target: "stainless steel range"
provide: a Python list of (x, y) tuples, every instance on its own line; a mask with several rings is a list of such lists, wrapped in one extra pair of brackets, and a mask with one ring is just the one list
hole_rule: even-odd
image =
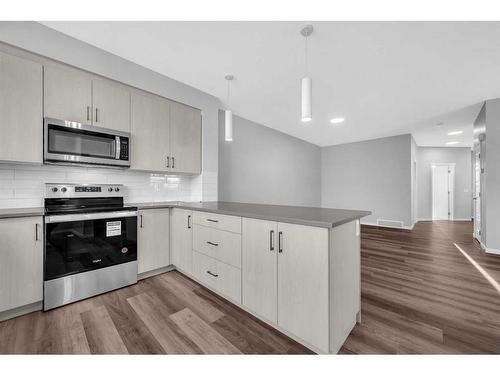
[(46, 184), (45, 205), (44, 308), (48, 310), (62, 305), (132, 284), (137, 283), (137, 208), (123, 205), (124, 188), (122, 185), (94, 184), (90, 185), (64, 184)]

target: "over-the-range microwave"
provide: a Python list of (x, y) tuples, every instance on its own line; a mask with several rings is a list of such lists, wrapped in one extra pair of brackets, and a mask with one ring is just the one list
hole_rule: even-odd
[(44, 163), (65, 163), (91, 165), (105, 166), (126, 168), (130, 166), (130, 159), (129, 155), (130, 143), (130, 133), (113, 130), (95, 126), (82, 124), (77, 122), (48, 118), (44, 118)]

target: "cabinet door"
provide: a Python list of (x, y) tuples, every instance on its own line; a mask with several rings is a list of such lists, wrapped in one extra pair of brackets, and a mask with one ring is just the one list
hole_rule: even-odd
[(167, 161), (170, 151), (170, 136), (169, 113), (170, 109), (168, 100), (143, 93), (133, 92), (131, 103), (131, 129), (132, 137), (130, 150), (131, 156), (131, 168), (135, 169), (153, 171), (169, 171)]
[(278, 274), (278, 323), (282, 328), (324, 351), (329, 352), (329, 335), (328, 314), (329, 310), (328, 285), (328, 229), (283, 223), (278, 223), (278, 236), (281, 232), (281, 245), (278, 246)]
[(0, 219), (0, 311), (6, 311), (43, 300), (43, 230), (41, 217), (30, 217), (24, 218)]
[(192, 211), (174, 208), (172, 211), (172, 240), (171, 244), (172, 264), (182, 271), (189, 275), (192, 275), (192, 253), (193, 245), (192, 222)]
[(170, 125), (171, 147), (172, 166), (171, 170), (176, 172), (192, 174), (197, 174), (201, 173), (201, 141), (202, 137), (201, 118), (201, 111), (197, 109), (171, 101)]
[(41, 163), (42, 159), (43, 129), (42, 93), (42, 65), (17, 57), (0, 53), (0, 160), (7, 161), (34, 162)]
[(98, 78), (94, 78), (92, 83), (93, 89), (93, 123), (94, 125), (124, 132), (130, 132), (130, 90), (125, 86), (109, 80)]
[(277, 286), (277, 263), (278, 259), (277, 236), (277, 222), (243, 218), (242, 225), (242, 304), (260, 316), (274, 323), (277, 323), (277, 299), (278, 295)]
[(54, 65), (44, 65), (44, 116), (59, 119), (73, 121), (89, 125), (92, 125), (92, 80), (90, 75), (75, 69)]
[(170, 222), (169, 209), (148, 209), (139, 212), (138, 229), (138, 274), (143, 273), (164, 267), (170, 265), (169, 242), (169, 234)]

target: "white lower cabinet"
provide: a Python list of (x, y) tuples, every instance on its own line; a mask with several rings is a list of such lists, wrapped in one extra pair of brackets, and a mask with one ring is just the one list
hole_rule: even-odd
[(172, 264), (177, 268), (190, 276), (192, 272), (193, 230), (192, 232), (193, 222), (193, 211), (175, 208), (172, 209), (171, 222), (172, 229), (171, 244), (171, 250)]
[(170, 210), (168, 209), (147, 209), (139, 211), (138, 224), (138, 272), (139, 274), (155, 270), (170, 265), (169, 241), (170, 223)]
[(329, 284), (328, 229), (283, 223), (278, 223), (278, 237), (282, 237), (278, 242), (278, 325), (284, 329), (325, 352), (329, 352)]
[(277, 264), (278, 260), (277, 253), (277, 223), (271, 221), (243, 218), (242, 225), (242, 304), (258, 315), (274, 323), (277, 323)]
[(241, 269), (227, 264), (213, 258), (207, 256), (196, 251), (193, 251), (193, 276), (201, 282), (205, 284), (224, 296), (238, 303), (241, 303)]
[(23, 217), (21, 218), (12, 218), (0, 219), (0, 312), (6, 311), (41, 301), (43, 297), (43, 221), (42, 217)]
[(268, 221), (243, 218), (242, 231), (242, 303), (245, 307), (294, 335), (325, 352), (329, 352), (329, 312), (328, 275), (329, 269), (328, 248), (328, 229)]

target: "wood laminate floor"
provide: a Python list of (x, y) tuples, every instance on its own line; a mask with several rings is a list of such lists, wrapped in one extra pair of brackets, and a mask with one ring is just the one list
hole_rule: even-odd
[[(343, 347), (341, 353), (374, 353), (385, 354), (408, 353), (500, 353), (500, 256), (486, 255), (472, 239), (472, 224), (467, 222), (419, 222), (413, 231), (390, 230), (363, 226), (362, 231), (362, 323), (356, 326)], [(0, 353), (128, 353), (137, 354), (218, 353), (291, 354), (310, 353), (309, 350), (175, 271), (145, 279), (135, 285), (82, 301), (47, 312), (36, 312), (0, 323)]]

